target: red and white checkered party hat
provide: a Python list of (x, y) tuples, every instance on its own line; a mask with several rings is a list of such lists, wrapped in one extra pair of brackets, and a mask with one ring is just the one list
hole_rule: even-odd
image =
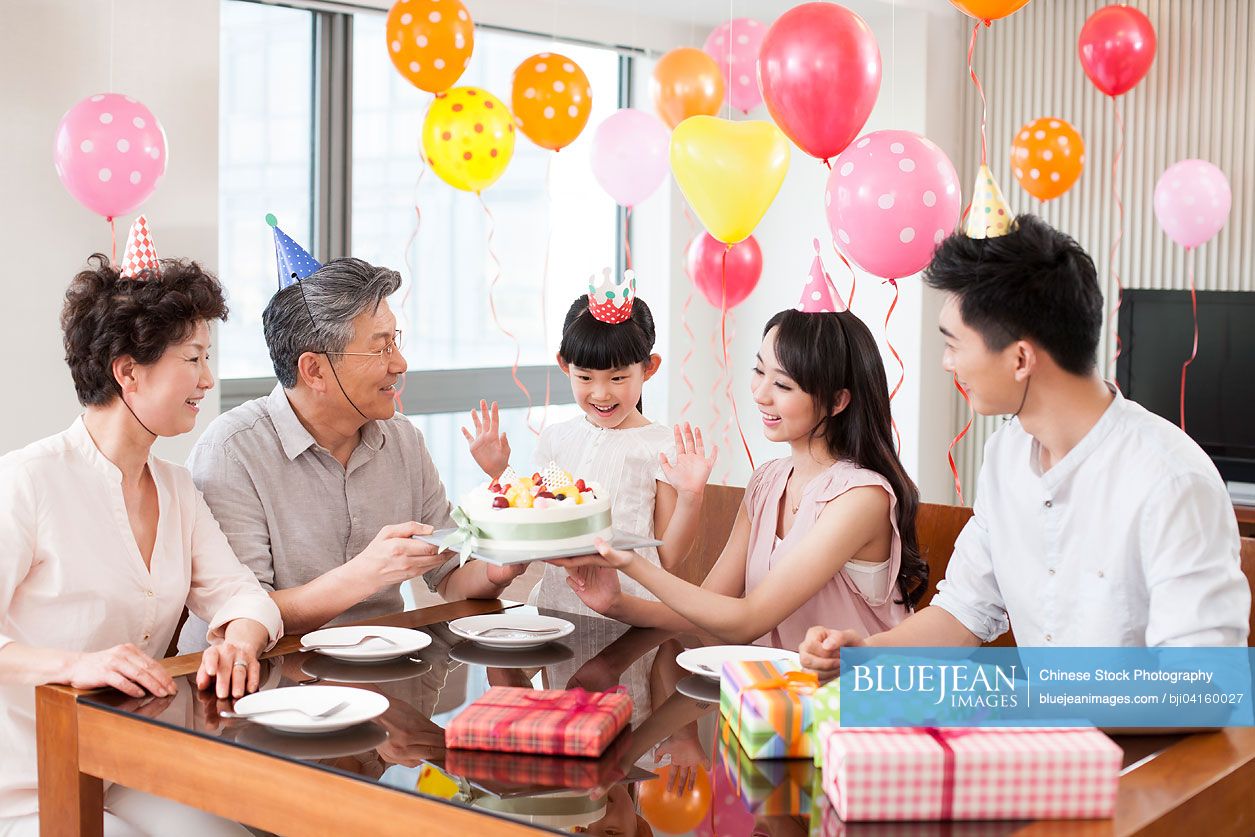
[(814, 239), (815, 255), (796, 310), (808, 313), (827, 313), (847, 310), (846, 304), (840, 297), (822, 264), (819, 241)]
[(128, 278), (143, 278), (141, 274), (146, 271), (152, 276), (158, 275), (159, 271), (158, 257), (150, 233), (146, 216), (141, 214), (135, 220), (130, 228), (127, 243), (121, 262), (121, 276)]
[(625, 322), (630, 318), (636, 291), (635, 273), (631, 268), (627, 269), (621, 278), (615, 277), (612, 281), (610, 268), (603, 268), (601, 284), (595, 284), (596, 274), (590, 276), (588, 288), (589, 310), (593, 317), (605, 323), (614, 324)]

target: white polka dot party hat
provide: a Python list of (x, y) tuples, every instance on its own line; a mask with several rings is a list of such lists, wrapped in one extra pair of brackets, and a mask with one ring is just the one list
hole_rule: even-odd
[(1001, 190), (987, 165), (982, 164), (978, 171), (972, 200), (964, 231), (967, 237), (975, 239), (984, 239), (998, 237), (1008, 234), (1014, 219)]
[(807, 313), (828, 313), (848, 310), (847, 306), (837, 291), (830, 277), (824, 269), (820, 253), (820, 242), (816, 238), (813, 242), (815, 255), (796, 310)]

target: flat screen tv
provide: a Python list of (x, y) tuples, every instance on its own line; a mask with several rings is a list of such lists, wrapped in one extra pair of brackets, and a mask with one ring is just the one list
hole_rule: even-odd
[[(1254, 502), (1249, 493), (1255, 486), (1255, 292), (1210, 291), (1198, 293), (1199, 352), (1187, 371), (1185, 396), (1185, 426), (1188, 433), (1214, 461), (1237, 501)], [(1117, 382), (1125, 396), (1173, 422), (1179, 424), (1181, 369), (1190, 352), (1194, 333), (1189, 291), (1126, 290), (1117, 320), (1122, 347), (1117, 363)]]

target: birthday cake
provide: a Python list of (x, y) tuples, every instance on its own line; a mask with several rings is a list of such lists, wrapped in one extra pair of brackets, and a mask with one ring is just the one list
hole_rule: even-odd
[(466, 520), (462, 524), (478, 546), (499, 550), (554, 552), (593, 545), (595, 538), (610, 540), (612, 532), (609, 495), (597, 484), (575, 478), (551, 462), (544, 470), (528, 476), (522, 476), (508, 468), (497, 481), (484, 484), (472, 490), (462, 499), (459, 510)]

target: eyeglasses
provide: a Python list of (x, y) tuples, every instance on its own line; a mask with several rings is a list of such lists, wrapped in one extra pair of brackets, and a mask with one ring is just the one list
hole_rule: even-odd
[(402, 347), (403, 330), (397, 329), (393, 336), (383, 348), (376, 352), (340, 352), (322, 351), (325, 355), (374, 357), (384, 364), (390, 362), (396, 352)]

